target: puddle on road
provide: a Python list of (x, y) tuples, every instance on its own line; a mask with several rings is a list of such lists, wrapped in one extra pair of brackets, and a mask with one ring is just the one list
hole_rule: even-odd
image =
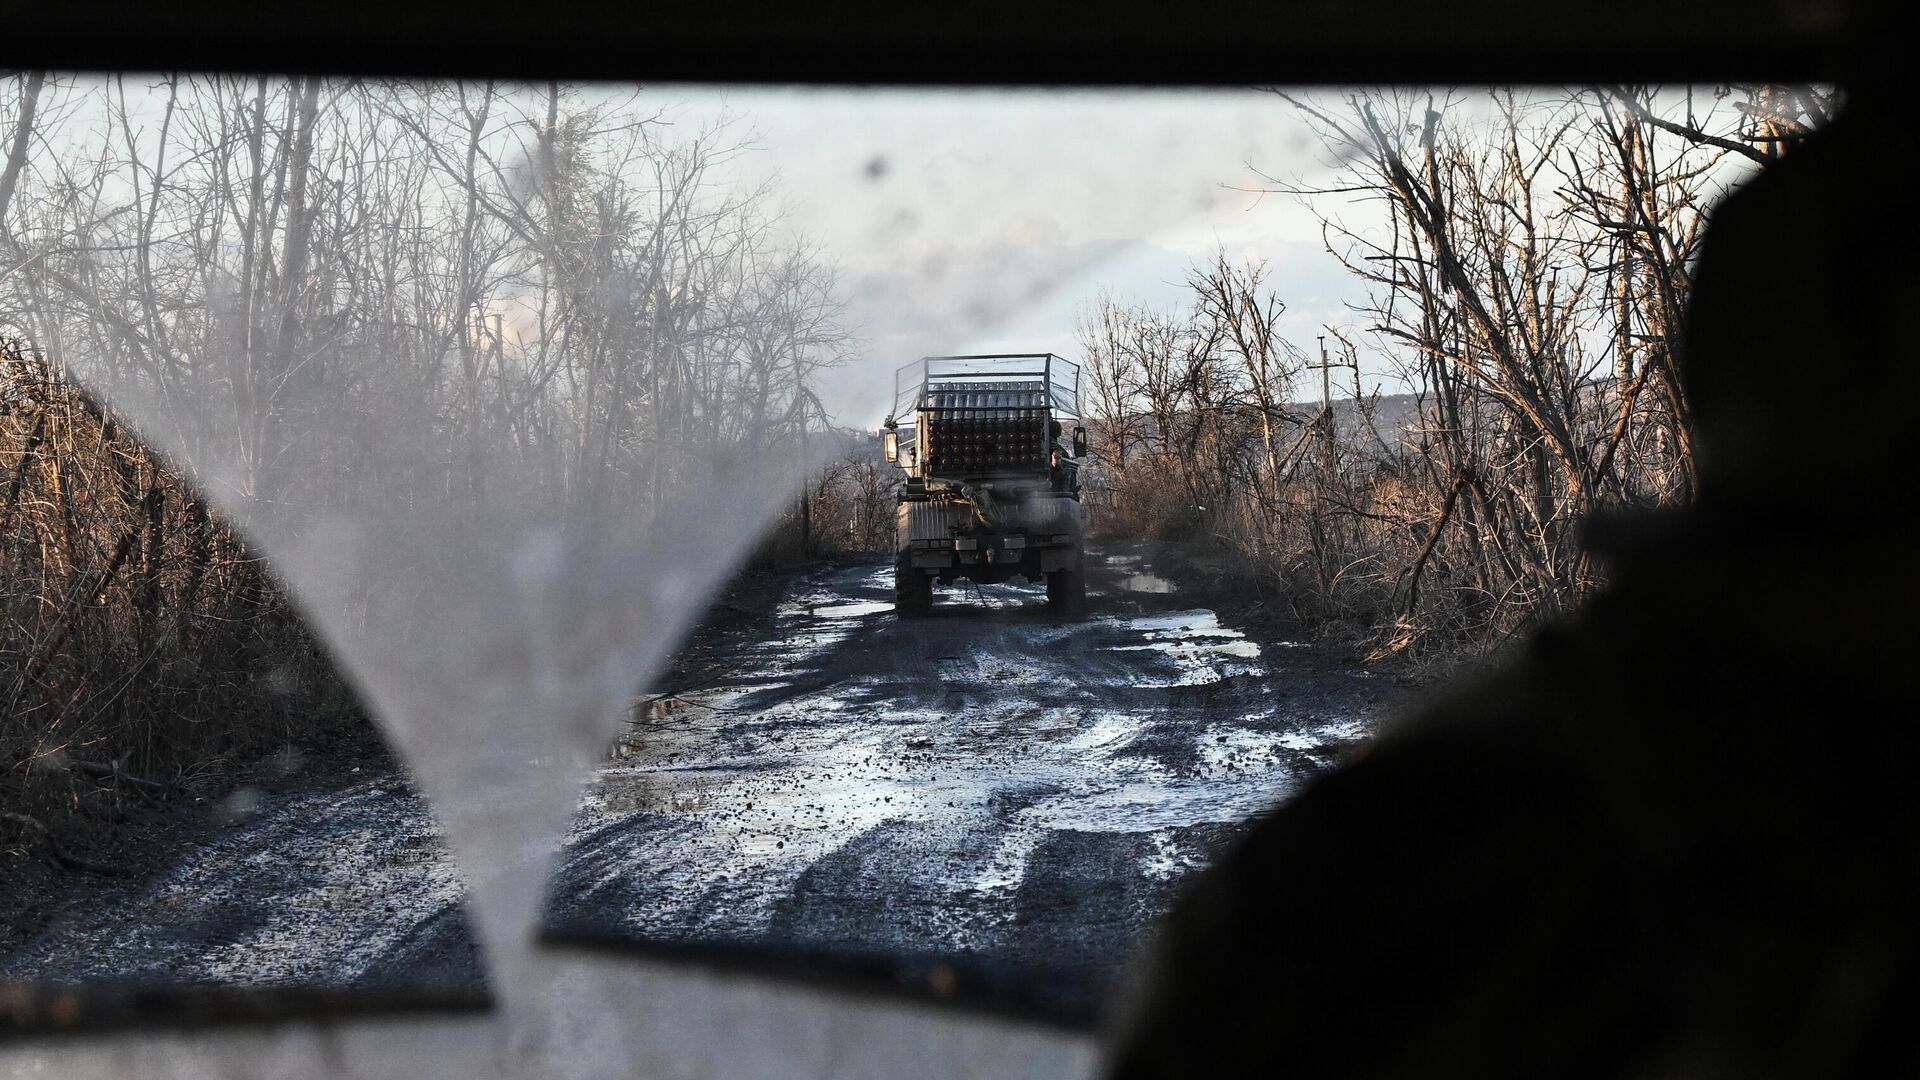
[(808, 614), (817, 618), (854, 618), (883, 613), (892, 613), (894, 605), (891, 601), (872, 601), (868, 602), (840, 603), (808, 608)]
[(1143, 670), (1139, 686), (1195, 686), (1220, 682), (1233, 677), (1265, 674), (1260, 645), (1245, 638), (1243, 633), (1220, 624), (1217, 613), (1206, 608), (1138, 616), (1120, 621), (1123, 628), (1138, 635), (1141, 640), (1109, 646), (1110, 652), (1159, 654), (1175, 671), (1170, 680), (1152, 666)]
[(1169, 594), (1175, 592), (1177, 587), (1174, 582), (1149, 572), (1140, 572), (1124, 577), (1121, 582), (1122, 588), (1129, 592), (1154, 594)]
[(1253, 642), (1242, 640), (1226, 640), (1215, 642), (1207, 642), (1188, 640), (1171, 640), (1167, 641), (1155, 641), (1134, 645), (1113, 646), (1113, 651), (1145, 651), (1154, 650), (1177, 656), (1189, 656), (1201, 653), (1215, 653), (1249, 659), (1257, 659), (1261, 654), (1260, 646)]
[(1003, 610), (1045, 606), (1045, 585), (1022, 582), (1010, 582), (981, 586), (968, 581), (963, 581), (951, 586), (936, 586), (936, 603), (992, 610)]
[(1126, 621), (1127, 625), (1152, 637), (1162, 639), (1174, 639), (1186, 637), (1245, 637), (1241, 632), (1221, 626), (1217, 612), (1207, 609), (1189, 610), (1136, 616)]
[(1373, 724), (1367, 718), (1341, 717), (1336, 719), (1316, 721), (1284, 735), (1279, 739), (1280, 745), (1292, 750), (1307, 751), (1356, 742), (1368, 738), (1373, 732)]
[(1186, 780), (1148, 775), (1115, 783), (1091, 783), (1031, 805), (1016, 816), (1022, 823), (1045, 830), (1066, 830), (1095, 833), (1150, 833), (1207, 824), (1232, 824), (1246, 821), (1267, 810), (1296, 787), (1298, 780), (1287, 770), (1269, 769), (1266, 776), (1250, 777), (1251, 782), (1224, 784), (1214, 777)]

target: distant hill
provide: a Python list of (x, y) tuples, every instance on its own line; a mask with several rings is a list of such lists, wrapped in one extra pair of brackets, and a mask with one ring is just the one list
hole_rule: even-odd
[[(1418, 419), (1418, 404), (1414, 394), (1395, 394), (1366, 399), (1372, 411), (1374, 425), (1382, 439), (1391, 444)], [(1343, 440), (1369, 438), (1362, 415), (1353, 398), (1335, 400), (1332, 404), (1336, 431)], [(1295, 404), (1295, 408), (1309, 415), (1318, 408), (1318, 402)]]

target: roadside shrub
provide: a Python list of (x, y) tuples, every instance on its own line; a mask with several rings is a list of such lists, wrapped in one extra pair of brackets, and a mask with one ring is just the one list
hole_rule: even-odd
[(371, 730), (354, 697), (268, 572), (202, 498), (91, 397), (12, 344), (0, 344), (0, 696), (0, 839), (17, 855), (45, 840), (82, 836), (120, 819), (131, 807), (182, 789), (214, 783), (239, 764), (273, 753), (295, 762), (299, 751), (346, 733)]

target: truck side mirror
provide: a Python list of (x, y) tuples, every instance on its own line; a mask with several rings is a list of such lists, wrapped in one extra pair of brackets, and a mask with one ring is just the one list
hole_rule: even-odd
[(899, 459), (899, 439), (897, 431), (889, 430), (884, 433), (883, 440), (885, 460), (891, 464), (897, 464)]
[(1088, 435), (1086, 427), (1077, 425), (1073, 433), (1072, 440), (1073, 456), (1077, 459), (1085, 456), (1088, 451)]

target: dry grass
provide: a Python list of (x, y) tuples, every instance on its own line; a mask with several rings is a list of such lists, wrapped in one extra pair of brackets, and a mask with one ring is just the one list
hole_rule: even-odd
[(0, 696), (0, 841), (17, 853), (66, 836), (84, 845), (139, 804), (215, 783), (239, 764), (365, 728), (366, 718), (270, 575), (198, 496), (90, 397), (8, 344), (0, 354)]

